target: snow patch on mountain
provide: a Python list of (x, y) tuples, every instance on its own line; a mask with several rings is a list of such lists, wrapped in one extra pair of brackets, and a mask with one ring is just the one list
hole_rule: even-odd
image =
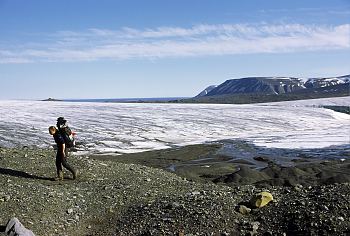
[(210, 86), (209, 86), (199, 93), (196, 97), (199, 97), (207, 95), (210, 91), (217, 87), (217, 85), (212, 85)]

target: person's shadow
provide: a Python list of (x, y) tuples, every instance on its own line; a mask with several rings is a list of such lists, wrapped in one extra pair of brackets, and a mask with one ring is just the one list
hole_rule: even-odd
[(53, 180), (53, 178), (43, 177), (26, 173), (27, 172), (21, 171), (5, 168), (1, 168), (0, 166), (0, 174), (5, 175), (13, 176), (18, 177), (26, 178), (31, 179), (48, 180)]

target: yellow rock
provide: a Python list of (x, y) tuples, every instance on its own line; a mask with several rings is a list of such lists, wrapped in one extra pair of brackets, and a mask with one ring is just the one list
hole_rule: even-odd
[(251, 201), (250, 201), (252, 206), (259, 208), (260, 208), (266, 205), (271, 201), (273, 200), (273, 197), (271, 193), (267, 192), (261, 192), (252, 197)]

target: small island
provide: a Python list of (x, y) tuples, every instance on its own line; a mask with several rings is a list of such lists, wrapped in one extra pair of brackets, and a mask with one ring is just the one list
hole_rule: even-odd
[(61, 100), (49, 97), (49, 98), (42, 100), (40, 101), (64, 101), (62, 100)]

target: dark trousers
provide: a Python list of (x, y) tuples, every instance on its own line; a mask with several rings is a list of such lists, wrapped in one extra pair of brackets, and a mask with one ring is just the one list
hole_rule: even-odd
[(57, 175), (59, 175), (59, 173), (63, 171), (63, 167), (64, 167), (72, 173), (72, 174), (76, 172), (75, 171), (73, 167), (68, 164), (67, 159), (67, 158), (62, 156), (62, 155), (57, 154), (56, 157), (56, 163)]

